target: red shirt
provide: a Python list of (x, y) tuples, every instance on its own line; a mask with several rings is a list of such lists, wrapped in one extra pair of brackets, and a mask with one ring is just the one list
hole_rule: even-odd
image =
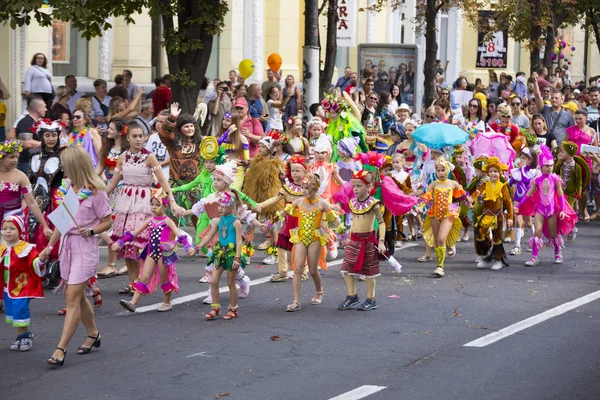
[(152, 96), (152, 100), (154, 111), (154, 117), (156, 117), (160, 111), (168, 108), (171, 101), (171, 90), (169, 87), (160, 85), (155, 91)]
[(519, 127), (511, 123), (507, 128), (503, 128), (498, 124), (495, 122), (491, 124), (490, 123), (490, 128), (494, 130), (495, 132), (502, 133), (509, 137), (509, 143), (513, 143), (516, 138), (517, 138), (519, 134)]
[[(241, 130), (243, 134), (243, 128), (247, 128), (251, 134), (260, 136), (264, 136), (264, 131), (261, 124), (259, 120), (248, 115), (245, 120), (242, 124), (242, 128)], [(257, 143), (255, 143), (249, 138), (247, 138), (249, 143), (249, 148), (250, 158), (252, 158), (257, 154), (258, 150)]]

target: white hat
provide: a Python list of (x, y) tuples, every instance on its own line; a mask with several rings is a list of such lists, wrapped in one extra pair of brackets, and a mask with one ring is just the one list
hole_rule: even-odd
[(319, 153), (323, 152), (327, 152), (331, 153), (332, 152), (332, 148), (331, 143), (327, 136), (322, 134), (316, 142), (315, 145), (315, 152), (319, 152)]
[(405, 110), (410, 112), (411, 111), (409, 105), (405, 103), (401, 103), (399, 107), (398, 106), (397, 110)]
[(216, 166), (215, 170), (213, 171), (212, 175), (216, 175), (222, 178), (229, 185), (233, 183), (236, 177), (237, 165), (235, 161), (229, 161), (224, 164)]

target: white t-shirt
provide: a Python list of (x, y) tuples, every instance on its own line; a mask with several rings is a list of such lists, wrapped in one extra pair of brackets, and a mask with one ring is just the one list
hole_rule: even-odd
[(405, 171), (403, 170), (399, 171), (395, 170), (392, 170), (392, 177), (397, 180), (401, 184), (405, 182), (409, 174)]
[(283, 131), (283, 125), (281, 119), (282, 114), (280, 109), (273, 106), (274, 100), (268, 100), (267, 102), (268, 114), (268, 118), (267, 123), (270, 129), (274, 129), (278, 130)]
[[(158, 161), (161, 163), (169, 159), (169, 155), (167, 149), (161, 141), (158, 133), (153, 133), (149, 138), (145, 146), (146, 149), (154, 154)], [(163, 174), (167, 180), (169, 177), (169, 166), (168, 164), (162, 167)]]

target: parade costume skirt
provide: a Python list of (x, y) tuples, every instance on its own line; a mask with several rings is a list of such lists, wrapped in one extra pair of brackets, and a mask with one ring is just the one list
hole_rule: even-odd
[[(454, 246), (458, 240), (460, 236), (463, 225), (459, 218), (454, 217), (453, 220), (453, 224), (447, 237), (446, 241), (446, 245), (450, 247)], [(436, 247), (435, 243), (435, 239), (431, 225), (431, 219), (435, 217), (433, 217), (428, 215), (423, 223), (422, 230), (424, 240), (427, 245), (432, 248)]]
[(377, 246), (377, 237), (374, 231), (373, 232), (357, 233), (350, 233), (350, 243), (345, 247), (345, 254), (340, 273), (345, 274), (363, 276), (370, 278), (376, 277), (380, 275), (379, 256)]
[(276, 245), (277, 247), (288, 251), (292, 250), (293, 245), (290, 241), (291, 235), (290, 230), (298, 227), (298, 217), (296, 217), (286, 214), (280, 230), (278, 234), (278, 237)]
[[(177, 253), (177, 247), (175, 242), (160, 243), (161, 251), (161, 258), (163, 266), (167, 269), (167, 283), (170, 284), (170, 289), (177, 293), (179, 292), (178, 277), (175, 266), (175, 262), (179, 260)], [(154, 267), (154, 270), (146, 286), (148, 289), (149, 293), (154, 293), (161, 284), (161, 279), (159, 265), (157, 262)], [(149, 247), (148, 245), (142, 252), (139, 257), (139, 259), (145, 261), (148, 255)], [(143, 270), (147, 267), (144, 262), (140, 269), (140, 278), (143, 274)]]
[[(217, 268), (221, 268), (226, 271), (233, 270), (233, 264), (235, 256), (235, 245), (234, 247), (217, 244), (214, 249), (212, 254), (209, 258), (207, 263), (209, 265), (213, 264)], [(243, 254), (240, 258), (240, 268), (244, 269), (247, 264), (247, 258)]]
[[(137, 212), (135, 213), (116, 213), (112, 230), (111, 239), (114, 241), (118, 240), (124, 236), (127, 231), (132, 232), (134, 231), (152, 215), (141, 212)], [(144, 230), (139, 235), (134, 238), (132, 242), (126, 244), (117, 254), (118, 259), (130, 259), (137, 260), (140, 250), (147, 246), (148, 240), (148, 231)]]

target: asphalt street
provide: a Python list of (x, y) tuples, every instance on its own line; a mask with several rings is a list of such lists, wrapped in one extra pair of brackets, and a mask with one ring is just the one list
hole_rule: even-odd
[[(47, 293), (44, 300), (32, 301), (32, 330), (36, 336), (33, 348), (27, 352), (9, 351), (15, 331), (5, 323), (0, 330), (0, 399), (43, 399), (313, 399), (317, 400), (382, 399), (600, 399), (600, 300), (600, 269), (599, 222), (581, 224), (578, 238), (566, 246), (563, 265), (553, 264), (553, 250), (544, 248), (540, 267), (529, 268), (522, 266), (531, 253), (508, 257), (512, 265), (499, 271), (479, 270), (475, 267), (472, 241), (459, 244), (457, 256), (447, 261), (445, 278), (433, 279), (434, 262), (416, 263), (424, 248), (422, 242), (411, 242), (395, 254), (403, 266), (403, 273), (395, 273), (388, 264), (382, 264), (383, 276), (377, 280), (377, 310), (369, 312), (337, 311), (337, 304), (345, 298), (345, 285), (339, 270), (343, 252), (324, 274), (324, 301), (320, 306), (309, 305), (315, 289), (311, 281), (303, 282), (302, 311), (287, 314), (284, 307), (291, 302), (291, 282), (269, 283), (266, 278), (276, 271), (276, 266), (261, 265), (262, 252), (257, 252), (247, 270), (254, 283), (247, 299), (240, 300), (240, 317), (231, 321), (204, 321), (208, 307), (200, 302), (209, 285), (198, 283), (206, 259), (185, 257), (177, 266), (181, 291), (176, 297), (187, 301), (175, 305), (171, 313), (158, 313), (153, 310), (163, 301), (159, 292), (141, 299), (142, 312), (131, 314), (120, 307), (118, 289), (126, 283), (124, 276), (102, 280), (103, 306), (96, 312), (103, 345), (86, 356), (75, 354), (86, 336), (82, 326), (69, 346), (64, 368), (51, 368), (45, 362), (58, 342), (64, 318), (55, 314), (65, 301), (61, 295)], [(485, 345), (487, 334), (503, 334), (498, 341)], [(356, 284), (362, 299), (366, 294), (366, 284)], [(464, 346), (481, 338), (484, 347)], [(228, 305), (228, 295), (225, 291), (220, 303)]]

